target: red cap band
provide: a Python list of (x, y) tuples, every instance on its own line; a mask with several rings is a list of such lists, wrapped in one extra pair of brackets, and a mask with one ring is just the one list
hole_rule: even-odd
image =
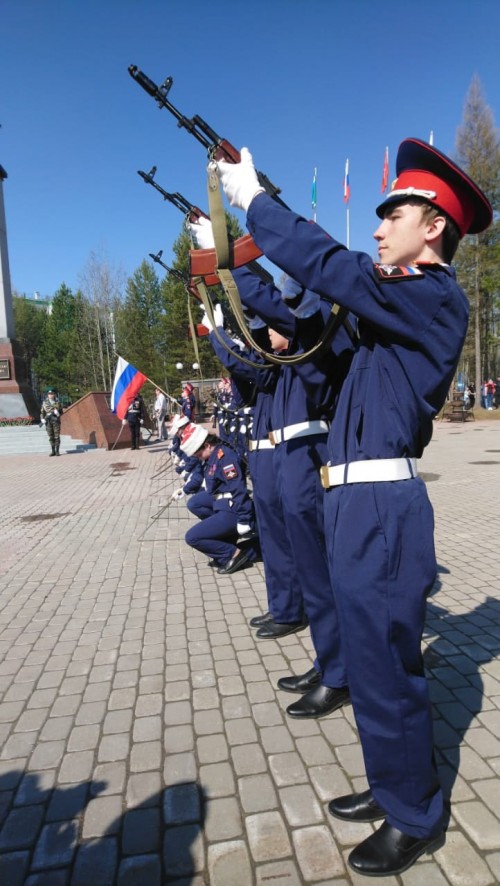
[(457, 194), (457, 188), (453, 188), (440, 178), (430, 172), (412, 169), (403, 171), (393, 183), (391, 191), (412, 188), (419, 190), (427, 190), (436, 192), (436, 198), (426, 198), (428, 202), (446, 212), (457, 225), (462, 237), (468, 231), (474, 217), (474, 207), (471, 201), (467, 199), (466, 194)]

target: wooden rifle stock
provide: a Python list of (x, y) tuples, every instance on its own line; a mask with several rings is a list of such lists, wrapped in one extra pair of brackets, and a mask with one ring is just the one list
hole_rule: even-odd
[[(205, 284), (209, 287), (220, 283), (217, 273), (217, 257), (215, 249), (190, 250), (190, 277), (203, 277)], [(249, 233), (230, 243), (232, 256), (231, 267), (237, 268), (250, 264), (264, 254), (256, 245)]]

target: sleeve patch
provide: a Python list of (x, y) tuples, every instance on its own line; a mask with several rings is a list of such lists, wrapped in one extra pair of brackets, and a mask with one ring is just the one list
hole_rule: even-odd
[(413, 266), (398, 266), (383, 264), (375, 264), (374, 267), (376, 276), (379, 282), (389, 282), (413, 279), (417, 279), (424, 276), (424, 272), (418, 268)]
[(224, 457), (224, 453), (223, 449), (219, 448), (217, 452), (217, 459), (219, 460), (223, 458)]
[(234, 479), (238, 476), (238, 472), (236, 467), (232, 464), (228, 464), (230, 465), (223, 466), (223, 473), (225, 478), (229, 480)]

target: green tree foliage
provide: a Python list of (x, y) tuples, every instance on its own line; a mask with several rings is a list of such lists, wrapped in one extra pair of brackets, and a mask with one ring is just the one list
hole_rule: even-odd
[(61, 395), (67, 395), (71, 384), (73, 375), (75, 370), (71, 346), (75, 319), (75, 299), (70, 289), (63, 283), (54, 296), (51, 307), (51, 312), (46, 320), (43, 338), (34, 365), (39, 385), (43, 390), (50, 386), (55, 387)]
[[(203, 307), (186, 289), (185, 284), (172, 274), (163, 272), (160, 281), (155, 263), (145, 260), (126, 282), (124, 296), (119, 276), (111, 271), (109, 264), (92, 253), (81, 277), (81, 288), (75, 294), (63, 283), (53, 298), (50, 314), (21, 297), (14, 300), (16, 335), (23, 343), (36, 376), (40, 394), (49, 386), (55, 386), (61, 395), (73, 401), (90, 391), (112, 390), (117, 352), (175, 399), (180, 393), (182, 381), (189, 378), (193, 380), (219, 377), (224, 371), (213, 351), (208, 337), (193, 339), (190, 334), (189, 313), (195, 326), (201, 322)], [(172, 268), (188, 278), (190, 238), (184, 227), (173, 245)], [(230, 330), (238, 332), (222, 287), (210, 288), (212, 302), (222, 302)], [(235, 217), (228, 214), (226, 218), (231, 235), (236, 239), (242, 231)], [(151, 404), (155, 394), (150, 384), (143, 391), (147, 403)], [(195, 362), (201, 368), (192, 369)]]
[(28, 298), (13, 295), (13, 307), (14, 323), (16, 339), (22, 343), (25, 353), (28, 378), (33, 379), (34, 360), (41, 346), (48, 317), (46, 310)]
[(457, 132), (457, 161), (477, 183), (490, 199), (495, 213), (495, 221), (488, 230), (479, 235), (465, 237), (458, 250), (455, 262), (459, 281), (468, 295), (471, 306), (471, 319), (462, 357), (462, 368), (469, 379), (479, 385), (486, 377), (500, 375), (500, 224), (498, 217), (500, 206), (500, 141), (491, 109), (485, 102), (479, 78), (474, 75), (465, 102), (463, 120)]

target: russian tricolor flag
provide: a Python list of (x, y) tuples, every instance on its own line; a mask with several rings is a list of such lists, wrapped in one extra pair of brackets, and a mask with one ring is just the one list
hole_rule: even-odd
[(126, 361), (122, 357), (118, 357), (118, 361), (116, 369), (111, 398), (111, 410), (122, 420), (125, 416), (129, 405), (147, 380), (147, 377)]
[(344, 199), (344, 202), (348, 203), (350, 199), (350, 193), (349, 170), (349, 159), (346, 159), (345, 167), (344, 184), (344, 191), (343, 195)]

